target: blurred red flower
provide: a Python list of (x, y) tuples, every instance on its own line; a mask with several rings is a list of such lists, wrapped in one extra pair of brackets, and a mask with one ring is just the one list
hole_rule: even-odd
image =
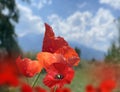
[(16, 61), (17, 66), (19, 70), (24, 76), (28, 77), (32, 77), (36, 74), (40, 72), (42, 68), (42, 64), (40, 62), (26, 58), (23, 59), (22, 60), (19, 56)]
[(112, 92), (112, 91), (116, 86), (116, 82), (113, 80), (106, 80), (102, 82), (99, 87), (100, 88), (102, 92)]
[(39, 86), (38, 86), (34, 88), (35, 92), (47, 92), (47, 91)]
[(87, 85), (86, 88), (86, 92), (96, 92), (96, 89), (91, 85)]
[(33, 90), (31, 86), (27, 84), (24, 83), (23, 85), (22, 83), (21, 92), (33, 92)]
[(1, 63), (0, 64), (0, 86), (3, 85), (14, 86), (18, 86), (19, 82), (17, 70), (16, 66), (14, 64), (7, 62), (3, 62)]
[(68, 88), (59, 88), (55, 91), (58, 92), (70, 92), (72, 91)]
[(86, 88), (86, 92), (112, 92), (113, 90), (116, 86), (116, 82), (112, 80), (106, 80), (104, 81), (96, 88), (91, 85), (87, 85)]
[(44, 38), (43, 42), (42, 51), (45, 52), (55, 53), (63, 55), (67, 60), (66, 61), (70, 62), (70, 64), (74, 65), (78, 65), (78, 62), (80, 62), (80, 59), (78, 55), (74, 49), (70, 47), (66, 41), (61, 37), (55, 37), (54, 33), (52, 29), (49, 25), (45, 23), (45, 27), (46, 29)]
[(46, 70), (47, 71), (47, 75), (45, 77), (43, 81), (44, 84), (49, 87), (52, 88), (56, 86), (58, 87), (58, 88), (63, 86), (65, 84), (70, 84), (72, 79), (73, 79), (74, 75), (74, 71), (70, 66), (69, 68), (68, 64), (61, 62), (56, 62), (58, 63), (54, 63), (49, 66)]
[(37, 86), (33, 88), (29, 85), (25, 83), (23, 83), (21, 87), (21, 92), (48, 92), (46, 90), (39, 86)]

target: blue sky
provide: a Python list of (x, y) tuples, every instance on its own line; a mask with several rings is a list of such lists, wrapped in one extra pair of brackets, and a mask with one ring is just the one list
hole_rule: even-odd
[[(18, 39), (32, 34), (36, 35), (41, 34), (39, 35), (44, 35), (45, 28), (44, 27), (44, 23), (46, 22), (51, 25), (54, 31), (57, 36), (61, 36), (65, 38), (65, 40), (70, 41), (84, 45), (89, 47), (92, 48), (103, 51), (107, 51), (111, 41), (115, 39), (117, 39), (117, 31), (116, 24), (114, 20), (118, 18), (120, 15), (119, 16), (120, 8), (120, 0), (31, 0), (31, 2), (30, 4), (23, 2), (20, 1), (22, 0), (17, 0), (17, 5), (20, 10), (20, 20), (18, 24), (16, 24), (16, 34), (18, 35)], [(24, 44), (29, 46), (30, 41), (28, 44)]]

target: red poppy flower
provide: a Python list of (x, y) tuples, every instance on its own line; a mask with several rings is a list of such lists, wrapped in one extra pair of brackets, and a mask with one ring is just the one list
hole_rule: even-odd
[(61, 87), (65, 84), (70, 84), (72, 79), (73, 79), (74, 75), (74, 70), (65, 63), (59, 62), (58, 63), (54, 63), (49, 66), (46, 70), (47, 72), (47, 74), (44, 79), (43, 82), (45, 85), (51, 88), (56, 87), (54, 86)]
[(41, 63), (37, 61), (33, 61), (27, 58), (21, 59), (19, 56), (16, 61), (16, 63), (18, 67), (18, 68), (23, 75), (27, 77), (31, 77), (40, 72), (42, 68), (42, 64)]
[(18, 86), (19, 83), (17, 70), (15, 66), (11, 63), (6, 62), (4, 63), (0, 63), (0, 86), (3, 85), (14, 86)]
[(79, 56), (78, 55), (74, 49), (70, 47), (66, 41), (61, 37), (55, 37), (54, 33), (51, 27), (47, 24), (45, 24), (45, 28), (46, 28), (45, 34), (43, 42), (42, 51), (45, 52), (55, 53), (63, 55), (67, 60), (69, 63), (70, 61), (70, 64), (74, 65), (78, 65), (78, 63), (80, 60)]

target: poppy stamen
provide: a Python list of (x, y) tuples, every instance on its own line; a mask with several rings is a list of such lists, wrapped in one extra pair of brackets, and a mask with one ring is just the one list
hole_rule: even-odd
[(58, 74), (54, 77), (57, 79), (63, 79), (65, 77), (63, 76), (64, 75)]

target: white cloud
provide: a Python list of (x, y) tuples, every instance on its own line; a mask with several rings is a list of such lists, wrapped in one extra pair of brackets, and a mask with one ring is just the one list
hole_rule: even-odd
[(39, 0), (39, 3), (37, 0), (35, 3), (35, 0), (32, 0), (32, 6), (37, 8), (40, 9), (47, 5), (51, 5), (52, 4), (52, 0)]
[(116, 9), (119, 9), (120, 11), (120, 0), (100, 0), (100, 3), (103, 4), (107, 4)]
[(33, 14), (32, 10), (28, 7), (18, 4), (18, 7), (20, 11), (20, 17), (19, 22), (16, 26), (16, 32), (19, 37), (24, 36), (30, 33), (34, 33), (39, 34), (43, 32), (44, 31), (44, 27), (42, 19), (38, 16)]
[(113, 22), (114, 18), (110, 11), (102, 8), (100, 8), (94, 16), (90, 11), (81, 12), (77, 11), (75, 12), (66, 19), (63, 19), (58, 16), (59, 15), (53, 14), (47, 18), (52, 25), (52, 27), (53, 27), (56, 34), (65, 37), (66, 40), (68, 40), (80, 43), (85, 45), (99, 50), (106, 51), (109, 45), (111, 39), (112, 40), (116, 34), (116, 28)]

